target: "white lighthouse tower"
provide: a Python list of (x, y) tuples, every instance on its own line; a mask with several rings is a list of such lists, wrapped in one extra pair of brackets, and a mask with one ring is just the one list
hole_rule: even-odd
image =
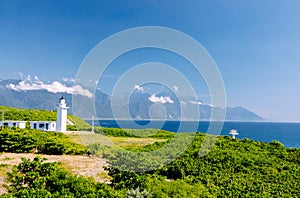
[(235, 136), (240, 134), (238, 132), (236, 129), (231, 129), (229, 133), (231, 136), (232, 134), (232, 138), (235, 139)]
[(62, 96), (59, 101), (59, 103), (57, 109), (57, 115), (56, 128), (56, 132), (66, 132), (67, 115), (67, 109), (70, 108), (66, 106), (65, 100)]

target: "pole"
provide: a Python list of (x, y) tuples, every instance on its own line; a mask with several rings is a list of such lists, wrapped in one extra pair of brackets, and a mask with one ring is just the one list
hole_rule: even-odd
[(4, 128), (4, 110), (2, 110), (2, 131)]
[(94, 133), (94, 116), (92, 116), (92, 133)]

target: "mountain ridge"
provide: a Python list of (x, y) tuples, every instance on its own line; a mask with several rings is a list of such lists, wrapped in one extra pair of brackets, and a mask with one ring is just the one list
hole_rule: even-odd
[[(177, 98), (176, 95), (169, 90), (164, 92), (154, 93), (150, 93), (136, 90), (131, 95), (128, 101), (124, 100), (124, 97), (121, 96), (113, 98), (114, 109), (117, 109), (117, 115), (114, 115), (112, 107), (112, 97), (97, 89), (95, 93), (95, 103), (96, 117), (107, 119), (138, 119), (187, 120), (196, 120), (207, 121), (211, 120), (211, 113), (213, 109), (216, 112), (223, 113), (224, 109), (203, 103), (203, 102), (192, 97), (187, 97)], [(5, 80), (0, 80), (0, 95), (1, 93), (0, 105), (19, 108), (32, 109), (39, 109), (52, 110), (56, 109), (59, 97), (64, 96), (69, 107), (69, 113), (72, 113), (72, 93), (81, 97), (90, 97), (90, 91), (87, 89), (79, 88), (80, 91), (74, 91), (75, 87), (72, 83), (56, 81), (48, 84), (41, 81), (36, 77), (34, 81), (29, 78), (22, 80), (11, 79)], [(241, 106), (235, 107), (226, 107), (226, 121), (264, 121), (265, 119)], [(87, 118), (92, 116), (92, 114), (86, 111), (84, 114), (76, 116)]]

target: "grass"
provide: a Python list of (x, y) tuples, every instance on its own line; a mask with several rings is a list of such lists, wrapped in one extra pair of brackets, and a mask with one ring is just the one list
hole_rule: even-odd
[(97, 143), (103, 146), (108, 146), (117, 145), (121, 147), (140, 147), (145, 146), (149, 144), (153, 144), (155, 142), (163, 142), (168, 140), (166, 139), (150, 138), (146, 138), (126, 137), (122, 137), (106, 136), (99, 134), (89, 132), (85, 132), (82, 131), (78, 132), (68, 132), (67, 134), (71, 139), (73, 142), (85, 145), (86, 146), (92, 144), (97, 144)]
[(73, 142), (87, 146), (91, 144), (96, 144), (98, 143), (102, 145), (112, 145), (113, 143), (108, 140), (106, 136), (99, 134), (93, 133), (89, 131), (80, 131), (76, 132), (68, 132), (64, 134), (68, 135)]
[(80, 118), (73, 115), (70, 115), (69, 113), (68, 118), (69, 120), (74, 123), (77, 128), (80, 129), (88, 129), (92, 127), (84, 120)]
[(112, 137), (108, 137), (109, 140), (119, 146), (124, 147), (140, 147), (145, 146), (149, 144), (153, 144), (155, 142), (163, 142), (167, 140), (167, 139), (148, 138), (141, 138), (123, 137), (114, 137), (110, 136)]

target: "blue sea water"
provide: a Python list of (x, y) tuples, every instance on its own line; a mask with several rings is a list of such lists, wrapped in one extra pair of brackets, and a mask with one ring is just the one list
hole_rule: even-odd
[[(269, 122), (224, 122), (224, 124), (220, 135), (227, 135), (232, 128), (238, 130), (239, 135), (236, 137), (240, 139), (247, 138), (264, 142), (269, 142), (273, 140), (279, 141), (287, 147), (300, 148), (300, 123), (291, 123)], [(200, 121), (201, 122), (185, 121), (182, 122), (178, 121), (152, 121), (142, 120), (130, 121), (122, 120), (118, 121), (114, 120), (98, 120), (95, 125), (112, 128), (133, 128), (135, 129), (152, 128), (162, 129), (175, 132), (193, 132), (198, 131), (206, 133), (210, 122)], [(193, 126), (198, 126), (196, 130)], [(181, 124), (181, 128), (179, 129), (180, 124)]]

